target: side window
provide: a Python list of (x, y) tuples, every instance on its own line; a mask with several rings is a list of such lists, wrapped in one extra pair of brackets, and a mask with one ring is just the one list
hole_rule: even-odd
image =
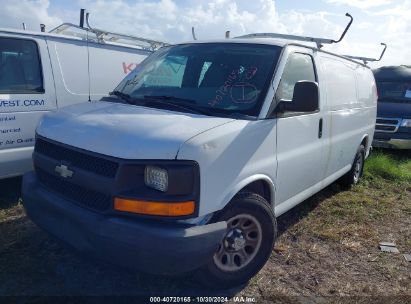
[(43, 93), (44, 91), (41, 66), (37, 45), (34, 41), (21, 39), (7, 38), (0, 38), (0, 93)]
[(278, 101), (282, 100), (291, 101), (293, 96), (294, 88), (295, 84), (299, 81), (305, 80), (308, 81), (316, 81), (316, 79), (313, 61), (311, 56), (306, 54), (297, 53), (290, 54), (285, 67), (281, 80), (276, 93), (276, 97)]

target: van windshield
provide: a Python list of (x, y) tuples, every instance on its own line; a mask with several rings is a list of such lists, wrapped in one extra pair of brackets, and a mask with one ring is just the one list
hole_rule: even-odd
[(411, 81), (377, 81), (378, 93), (379, 97), (378, 101), (388, 102), (386, 101), (399, 102), (407, 102), (411, 103)]
[(173, 110), (182, 111), (189, 109), (203, 114), (220, 116), (237, 114), (251, 116), (258, 116), (280, 54), (281, 47), (269, 45), (233, 43), (203, 43), (199, 44), (187, 44), (165, 47), (150, 56), (125, 78), (112, 93), (124, 99), (133, 104), (156, 107), (171, 106)]

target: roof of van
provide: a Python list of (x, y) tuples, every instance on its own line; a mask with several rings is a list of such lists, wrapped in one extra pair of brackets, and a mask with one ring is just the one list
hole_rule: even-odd
[[(79, 41), (85, 41), (85, 40), (79, 37), (65, 35), (63, 34), (56, 34), (48, 32), (34, 31), (20, 29), (4, 28), (0, 28), (0, 33), (13, 34), (28, 36), (45, 37), (49, 37), (63, 39)], [(140, 47), (131, 45), (132, 44), (125, 44), (108, 41), (105, 41), (104, 44), (111, 45), (128, 48), (137, 49), (144, 51)]]
[[(185, 44), (190, 44), (194, 43), (198, 44), (207, 43), (246, 43), (250, 44), (251, 43), (258, 44), (273, 45), (282, 47), (286, 45), (290, 44), (290, 40), (281, 39), (267, 38), (233, 38), (231, 39), (219, 39), (199, 40), (195, 40), (178, 43), (176, 43), (176, 45)], [(306, 46), (310, 47), (309, 45)]]
[(321, 49), (320, 49), (313, 45), (310, 46), (311, 42), (301, 43), (301, 41), (290, 40), (286, 39), (270, 38), (234, 38), (230, 39), (224, 39), (202, 40), (194, 40), (175, 44), (177, 45), (197, 43), (199, 44), (206, 43), (246, 43), (250, 44), (251, 43), (258, 44), (273, 45), (281, 47), (284, 47), (288, 45), (303, 47), (318, 51), (344, 59), (370, 69), (370, 67), (363, 63), (345, 56), (334, 53)]
[(373, 70), (375, 78), (383, 80), (383, 79), (398, 80), (411, 80), (411, 66), (408, 66), (403, 65), (399, 66), (386, 66)]

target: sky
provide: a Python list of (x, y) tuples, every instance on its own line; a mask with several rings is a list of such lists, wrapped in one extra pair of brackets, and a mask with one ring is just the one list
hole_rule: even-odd
[(97, 28), (174, 43), (191, 40), (191, 26), (195, 27), (197, 39), (223, 38), (226, 30), (230, 30), (232, 37), (250, 33), (271, 32), (338, 39), (349, 19), (343, 15), (348, 11), (354, 18), (353, 25), (342, 42), (338, 44), (326, 45), (323, 49), (341, 54), (370, 57), (374, 58), (379, 56), (382, 49), (381, 42), (387, 43), (388, 47), (386, 54), (380, 62), (370, 64), (371, 67), (406, 64), (411, 66), (411, 0), (246, 0), (198, 0), (194, 1), (184, 0), (65, 0), (1, 0), (0, 27), (22, 29), (22, 21), (26, 24), (28, 30), (39, 31), (39, 23), (44, 23), (49, 30), (64, 22), (79, 23), (79, 8), (86, 8), (90, 13), (90, 25)]

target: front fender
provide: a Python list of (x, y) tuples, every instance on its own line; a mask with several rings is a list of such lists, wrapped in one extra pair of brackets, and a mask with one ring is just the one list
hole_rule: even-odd
[(250, 176), (242, 180), (231, 189), (231, 190), (224, 198), (221, 205), (218, 208), (223, 209), (234, 197), (237, 194), (244, 188), (254, 182), (258, 181), (262, 181), (268, 184), (269, 185), (271, 201), (269, 202), (272, 207), (274, 208), (275, 189), (275, 185), (271, 178), (269, 176), (262, 174), (256, 174), (252, 176)]
[(276, 155), (276, 120), (262, 120), (252, 121), (240, 120), (211, 129), (189, 140), (182, 146), (178, 155), (178, 159), (193, 160), (200, 165), (200, 196), (199, 217), (223, 209), (236, 193), (248, 184), (259, 179), (269, 182), (271, 190), (274, 193), (274, 182), (277, 164)]

